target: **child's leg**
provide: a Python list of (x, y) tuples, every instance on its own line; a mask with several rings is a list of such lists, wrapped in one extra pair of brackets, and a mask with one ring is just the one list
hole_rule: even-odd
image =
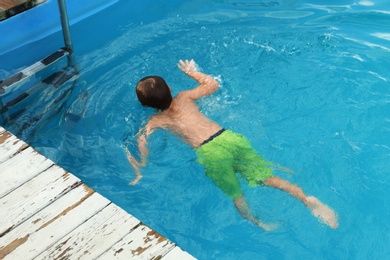
[(268, 178), (264, 181), (264, 185), (282, 190), (289, 193), (289, 194), (303, 202), (306, 206), (310, 206), (307, 203), (307, 198), (302, 189), (296, 185), (294, 185), (285, 180), (281, 179), (277, 176), (273, 176), (273, 177)]
[(241, 216), (246, 219), (250, 221), (259, 227), (262, 228), (267, 231), (271, 231), (275, 229), (276, 227), (276, 225), (271, 224), (267, 224), (263, 222), (253, 215), (245, 198), (244, 195), (241, 195), (241, 196), (234, 200), (234, 203)]
[(317, 198), (310, 196), (306, 196), (301, 188), (296, 185), (293, 185), (287, 181), (275, 176), (268, 178), (264, 181), (264, 185), (276, 188), (284, 191), (289, 193), (289, 194), (303, 202), (311, 210), (313, 215), (320, 219), (332, 228), (337, 228), (338, 224), (336, 215), (332, 209), (325, 205), (320, 202)]

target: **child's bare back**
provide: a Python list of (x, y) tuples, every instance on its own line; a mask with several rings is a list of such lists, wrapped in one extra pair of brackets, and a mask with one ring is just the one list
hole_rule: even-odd
[(170, 107), (157, 115), (153, 116), (151, 120), (151, 127), (162, 128), (169, 130), (176, 134), (186, 141), (191, 147), (196, 148), (200, 146), (202, 142), (223, 128), (217, 124), (210, 120), (201, 113), (188, 92), (182, 92), (174, 98)]
[(202, 142), (221, 129), (223, 128), (209, 119), (200, 112), (197, 105), (195, 104), (195, 100), (213, 93), (217, 90), (219, 85), (217, 81), (211, 77), (197, 71), (193, 60), (179, 63), (179, 68), (189, 76), (193, 78), (201, 84), (194, 89), (188, 90), (181, 92), (175, 97), (173, 99), (169, 107), (153, 117), (146, 126), (146, 131), (158, 128), (169, 130), (183, 139), (193, 148), (199, 147)]

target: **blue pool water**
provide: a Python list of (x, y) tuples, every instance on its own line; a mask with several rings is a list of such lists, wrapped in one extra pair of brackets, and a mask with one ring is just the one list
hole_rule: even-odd
[[(295, 1), (291, 0), (262, 2), (252, 0), (146, 1), (145, 6), (133, 8), (130, 2), (123, 0), (72, 27), (76, 58), (79, 62), (80, 78), (63, 106), (46, 118), (23, 130), (22, 136), (38, 150), (80, 178), (89, 185), (199, 259), (384, 259), (390, 255), (390, 211), (389, 202), (390, 182), (390, 79), (389, 75), (390, 41), (390, 4), (385, 0), (327, 1)], [(194, 59), (204, 71), (217, 77), (221, 83), (220, 91), (199, 101), (200, 110), (223, 126), (247, 136), (255, 148), (268, 159), (291, 169), (296, 173), (275, 172), (279, 176), (299, 185), (309, 194), (316, 196), (338, 212), (340, 225), (335, 231), (318, 222), (303, 205), (282, 192), (265, 187), (249, 188), (243, 181), (243, 189), (255, 213), (265, 220), (281, 223), (276, 232), (264, 232), (241, 218), (230, 199), (216, 188), (197, 163), (195, 153), (177, 138), (163, 131), (156, 131), (149, 140), (150, 155), (147, 167), (143, 169), (144, 178), (134, 188), (127, 185), (134, 175), (122, 147), (126, 146), (135, 153), (136, 132), (154, 111), (139, 106), (133, 89), (138, 80), (145, 75), (156, 74), (164, 77), (175, 93), (196, 86), (195, 82), (187, 78), (176, 66), (178, 59)], [(61, 38), (58, 33), (38, 42), (34, 46), (52, 43)], [(8, 128), (17, 133), (21, 125), (14, 121)], [(77, 122), (70, 114), (82, 117)]]

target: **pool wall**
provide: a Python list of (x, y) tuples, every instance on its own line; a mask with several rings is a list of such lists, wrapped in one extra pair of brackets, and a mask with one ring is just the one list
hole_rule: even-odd
[[(64, 46), (61, 29), (59, 10), (57, 0), (47, 0), (47, 1), (33, 8), (18, 14), (0, 22), (0, 80), (7, 78), (13, 74), (51, 54)], [(67, 7), (72, 36), (73, 36), (72, 27), (95, 14), (104, 10), (108, 11), (106, 17), (108, 23), (115, 19), (115, 14), (110, 14), (108, 9), (112, 6), (120, 3), (124, 5), (125, 11), (128, 14), (129, 20), (136, 20), (141, 18), (142, 20), (157, 19), (158, 15), (163, 15), (167, 10), (162, 10), (155, 6), (156, 4), (154, 0), (134, 1), (130, 2), (118, 0), (85, 0), (81, 2), (76, 0), (66, 0)], [(105, 28), (94, 28), (93, 31), (83, 31), (83, 37), (89, 38), (90, 33), (94, 38), (97, 33), (105, 34)], [(163, 5), (169, 6), (181, 3), (180, 1), (174, 0)], [(74, 41), (74, 46), (77, 50), (77, 42)], [(150, 15), (151, 10), (158, 12)]]
[[(29, 43), (36, 41), (61, 30), (61, 26), (59, 17), (58, 4), (56, 0), (48, 0), (47, 2), (0, 22), (0, 55), (9, 52)], [(77, 0), (68, 0), (66, 2), (71, 24), (74, 24), (83, 19), (94, 14), (107, 7), (119, 1), (117, 0), (108, 1), (104, 0), (85, 0), (82, 5)]]

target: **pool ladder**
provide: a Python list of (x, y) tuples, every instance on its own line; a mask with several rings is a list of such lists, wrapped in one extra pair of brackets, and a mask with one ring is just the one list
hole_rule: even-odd
[[(6, 79), (0, 81), (0, 124), (6, 124), (17, 118), (26, 109), (21, 109), (19, 104), (38, 90), (49, 86), (57, 88), (69, 80), (76, 80), (79, 74), (76, 62), (73, 53), (73, 48), (68, 17), (65, 0), (58, 0), (58, 4), (60, 15), (61, 25), (65, 47), (64, 47), (26, 68)], [(45, 75), (44, 70), (63, 59), (63, 58), (67, 57), (66, 65), (58, 71), (50, 75)], [(43, 81), (33, 83), (29, 79), (38, 74), (42, 74), (41, 77), (45, 78)]]

